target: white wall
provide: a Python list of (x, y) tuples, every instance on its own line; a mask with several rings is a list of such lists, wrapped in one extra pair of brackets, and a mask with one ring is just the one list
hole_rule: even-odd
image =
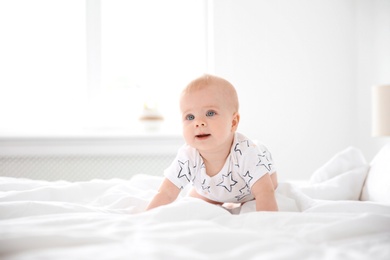
[(357, 18), (357, 43), (358, 47), (357, 62), (357, 100), (358, 104), (356, 111), (358, 116), (357, 127), (357, 139), (356, 143), (363, 148), (367, 158), (371, 159), (384, 144), (385, 142), (389, 142), (390, 138), (378, 137), (371, 137), (371, 89), (373, 85), (382, 84), (390, 84), (390, 1), (386, 0), (366, 1), (358, 1)]
[[(389, 31), (390, 1), (369, 1), (337, 0), (329, 1), (297, 0), (293, 1), (287, 0), (270, 1), (264, 0), (215, 0), (213, 8), (214, 12), (214, 73), (227, 78), (236, 86), (241, 102), (241, 120), (239, 131), (266, 144), (273, 154), (281, 179), (307, 179), (313, 171), (319, 167), (337, 152), (351, 145), (361, 148), (369, 161), (384, 141), (373, 140), (370, 135), (370, 95), (367, 91), (372, 84), (390, 82), (388, 72), (382, 68), (390, 63), (388, 35), (386, 45), (380, 41), (385, 33)], [(365, 55), (368, 63), (374, 62), (374, 69), (360, 59)], [(379, 11), (382, 19), (377, 17)], [(368, 40), (367, 35), (374, 38)]]
[(209, 58), (212, 72), (227, 78), (236, 86), (241, 99), (241, 120), (239, 131), (266, 144), (273, 154), (281, 179), (308, 179), (312, 172), (322, 165), (337, 152), (351, 145), (361, 148), (369, 162), (388, 139), (372, 138), (370, 133), (371, 127), (371, 86), (377, 84), (390, 83), (390, 0), (207, 0), (211, 7), (211, 21), (212, 27), (210, 42), (212, 49)]

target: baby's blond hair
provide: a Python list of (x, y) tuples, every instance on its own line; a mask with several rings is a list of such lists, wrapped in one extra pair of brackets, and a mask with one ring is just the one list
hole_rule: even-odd
[(218, 88), (226, 101), (232, 106), (233, 112), (238, 112), (239, 108), (239, 104), (237, 92), (232, 84), (226, 80), (220, 77), (208, 74), (204, 74), (204, 75), (191, 81), (182, 92), (182, 96), (186, 94), (190, 93), (194, 91), (203, 89), (207, 87), (213, 87)]

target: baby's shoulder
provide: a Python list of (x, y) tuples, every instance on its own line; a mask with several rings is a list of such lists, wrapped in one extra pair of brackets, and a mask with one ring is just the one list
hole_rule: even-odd
[(251, 139), (240, 133), (236, 133), (235, 136), (232, 146), (231, 153), (233, 154), (235, 153), (239, 155), (256, 154), (260, 154), (267, 153), (268, 151), (267, 147), (262, 143), (257, 140), (255, 140)]
[(232, 153), (237, 155), (237, 156), (246, 154), (251, 153), (256, 153), (259, 151), (259, 147), (256, 141), (254, 141), (244, 135), (240, 133), (236, 133), (235, 136), (232, 146)]

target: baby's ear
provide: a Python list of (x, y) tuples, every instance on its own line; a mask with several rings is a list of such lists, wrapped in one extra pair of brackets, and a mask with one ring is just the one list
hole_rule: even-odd
[(239, 123), (240, 117), (239, 113), (237, 112), (236, 111), (233, 115), (232, 126), (232, 131), (236, 131), (237, 128)]

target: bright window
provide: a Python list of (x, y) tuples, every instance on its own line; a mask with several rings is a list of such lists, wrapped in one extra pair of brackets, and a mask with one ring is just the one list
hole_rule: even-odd
[(119, 0), (5, 0), (0, 2), (0, 93), (0, 134), (68, 134), (86, 130), (123, 128), (135, 130), (141, 127), (138, 120), (145, 103), (157, 106), (165, 119), (165, 127), (179, 131), (178, 101), (179, 91), (190, 80), (206, 71), (206, 13), (205, 1), (193, 0), (139, 0), (135, 1)]

